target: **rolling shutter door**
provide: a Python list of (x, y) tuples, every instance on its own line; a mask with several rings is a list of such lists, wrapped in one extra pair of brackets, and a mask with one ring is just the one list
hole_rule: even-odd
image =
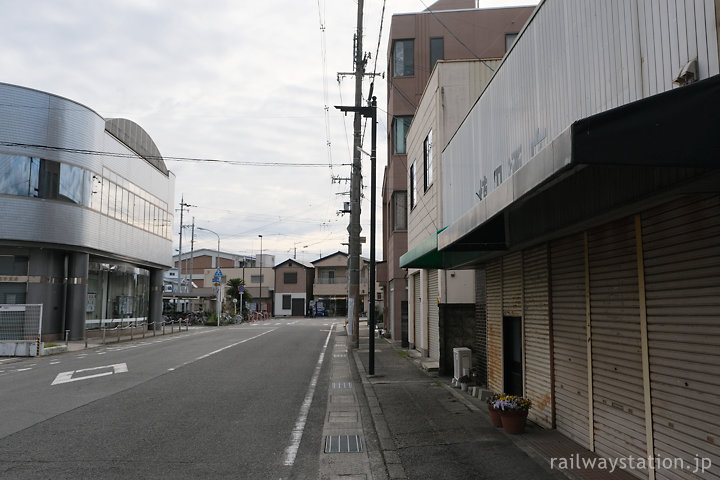
[[(686, 465), (694, 466), (697, 459), (709, 459), (714, 468), (691, 478), (720, 478), (716, 465), (720, 465), (720, 373), (720, 226), (720, 196), (687, 198), (652, 210), (642, 215), (643, 254), (645, 274), (650, 373), (655, 456), (666, 458), (682, 458)], [(655, 473), (658, 479), (674, 479), (684, 472), (659, 468)]]
[(502, 344), (503, 346), (502, 327), (502, 269), (500, 261), (493, 261), (487, 265), (486, 277), (487, 307), (487, 351), (488, 387), (494, 392), (498, 393), (503, 392), (504, 388), (503, 365)]
[(526, 250), (523, 255), (524, 331), (524, 348), (525, 394), (533, 403), (533, 407), (529, 413), (529, 418), (545, 427), (552, 428), (552, 423), (550, 346), (549, 315), (548, 265), (546, 244), (536, 248)]
[(421, 340), (421, 327), (422, 311), (421, 307), (422, 297), (420, 275), (419, 271), (417, 274), (413, 276), (413, 282), (414, 288), (413, 292), (414, 298), (414, 342), (416, 350), (421, 351), (422, 347)]
[[(604, 225), (588, 233), (592, 362), (594, 439), (595, 452), (609, 458), (647, 457), (645, 426), (642, 357), (638, 277), (635, 230), (633, 218), (629, 217), (619, 221)], [(636, 469), (629, 472), (646, 479), (648, 471)]]
[(555, 377), (556, 426), (559, 431), (585, 447), (590, 449), (587, 359), (586, 332), (585, 272), (584, 261), (584, 237), (582, 233), (551, 242), (551, 284)]
[(427, 298), (429, 337), (429, 357), (436, 360), (440, 358), (439, 319), (439, 307), (438, 303), (439, 293), (438, 270), (428, 270), (428, 294)]

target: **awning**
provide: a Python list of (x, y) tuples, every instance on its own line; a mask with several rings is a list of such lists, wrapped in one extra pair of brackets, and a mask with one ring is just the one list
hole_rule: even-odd
[(441, 269), (449, 268), (453, 265), (460, 263), (467, 258), (474, 256), (474, 253), (460, 252), (443, 252), (438, 250), (438, 236), (444, 229), (444, 228), (428, 236), (412, 249), (407, 252), (400, 257), (399, 262), (401, 268)]

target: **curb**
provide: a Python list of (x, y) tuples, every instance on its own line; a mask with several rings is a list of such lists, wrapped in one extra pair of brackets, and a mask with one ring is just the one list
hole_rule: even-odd
[(408, 478), (403, 467), (393, 439), (378, 400), (373, 386), (368, 377), (368, 375), (360, 358), (357, 349), (353, 349), (353, 355), (356, 366), (362, 380), (363, 390), (370, 409), (371, 416), (377, 437), (379, 442), (380, 452), (389, 478), (395, 480), (405, 480)]

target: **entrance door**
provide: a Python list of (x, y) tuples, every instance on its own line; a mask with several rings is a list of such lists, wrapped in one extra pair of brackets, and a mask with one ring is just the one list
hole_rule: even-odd
[(291, 302), (291, 316), (303, 316), (306, 314), (305, 307), (305, 298), (293, 298)]
[(523, 395), (522, 348), (522, 324), (521, 317), (511, 317), (505, 316), (503, 319), (503, 353), (504, 375), (504, 389), (506, 393), (514, 395)]

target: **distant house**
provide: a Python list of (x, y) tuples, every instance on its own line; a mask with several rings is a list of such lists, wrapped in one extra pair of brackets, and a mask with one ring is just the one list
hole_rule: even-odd
[[(343, 316), (347, 314), (348, 308), (348, 296), (347, 273), (348, 254), (340, 251), (311, 262), (315, 268), (315, 282), (313, 286), (313, 297), (316, 302), (321, 302), (325, 310), (327, 316)], [(359, 294), (360, 292), (360, 302), (359, 311), (361, 315), (367, 315), (366, 308), (368, 304), (369, 284), (369, 261), (365, 258), (361, 258)]]
[(313, 298), (313, 287), (315, 276), (315, 269), (312, 264), (294, 259), (289, 259), (273, 267), (275, 273), (274, 316), (303, 316), (307, 313), (311, 299)]

